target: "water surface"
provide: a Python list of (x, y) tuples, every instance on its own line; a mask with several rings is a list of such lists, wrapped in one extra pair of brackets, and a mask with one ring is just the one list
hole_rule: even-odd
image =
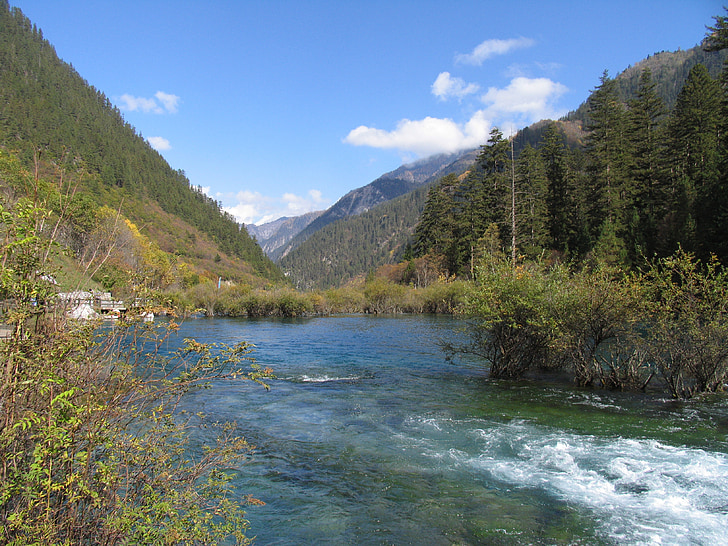
[(247, 384), (222, 383), (191, 395), (186, 404), (218, 421), (235, 420), (248, 440), (259, 447), (252, 462), (240, 469), (236, 482), (241, 494), (252, 494), (267, 504), (247, 510), (258, 545), (310, 545), (591, 544), (718, 544), (728, 535), (728, 403), (723, 397), (680, 403), (652, 396), (588, 391), (557, 384), (489, 382), (478, 361), (447, 362), (437, 342), (459, 336), (462, 323), (449, 317), (391, 317), (347, 316), (288, 320), (262, 319), (200, 319), (184, 322), (179, 336), (226, 343), (253, 342), (258, 363), (272, 367), (277, 377), (268, 392)]

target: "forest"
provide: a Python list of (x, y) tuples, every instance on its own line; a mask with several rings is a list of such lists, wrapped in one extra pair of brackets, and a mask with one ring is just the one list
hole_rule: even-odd
[(728, 234), (725, 229), (727, 203), (726, 70), (719, 79), (713, 79), (703, 64), (693, 66), (670, 111), (657, 93), (650, 69), (642, 71), (635, 99), (621, 102), (616, 81), (605, 74), (587, 101), (584, 147), (568, 147), (559, 123), (550, 122), (537, 146), (525, 145), (516, 156), (512, 143), (495, 127), (472, 169), (462, 177), (450, 175), (431, 188), (414, 235), (414, 255), (435, 257), (445, 274), (474, 278), (476, 260), (488, 249), (505, 250), (516, 261), (521, 259), (582, 260), (589, 257), (628, 267), (637, 266), (654, 257), (666, 257), (680, 248), (705, 259), (713, 255), (724, 261), (728, 256)]

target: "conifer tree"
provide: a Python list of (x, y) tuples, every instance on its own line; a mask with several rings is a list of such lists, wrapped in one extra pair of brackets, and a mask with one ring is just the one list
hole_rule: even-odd
[(666, 173), (664, 167), (664, 138), (661, 123), (667, 113), (663, 101), (657, 94), (650, 69), (646, 69), (641, 74), (636, 98), (630, 101), (625, 132), (627, 141), (629, 174), (628, 188), (631, 207), (627, 212), (628, 223), (626, 236), (632, 260), (637, 259), (640, 252), (650, 257), (656, 249), (657, 228), (659, 221), (667, 215), (665, 188)]
[(444, 258), (443, 266), (449, 274), (457, 271), (456, 220), (454, 216), (454, 194), (459, 185), (459, 180), (455, 174), (451, 174), (444, 177), (435, 185), (428, 192), (422, 215), (415, 229), (414, 237), (416, 254), (420, 257), (430, 254)]
[(547, 128), (544, 134), (540, 151), (544, 164), (547, 186), (546, 203), (549, 244), (552, 249), (562, 252), (568, 250), (570, 218), (570, 212), (573, 211), (573, 206), (569, 199), (568, 184), (566, 174), (565, 155), (565, 146), (556, 124), (552, 122)]
[(675, 177), (673, 181), (673, 204), (677, 213), (677, 233), (672, 234), (689, 250), (701, 250), (705, 255), (718, 243), (717, 238), (723, 238), (722, 227), (717, 222), (721, 215), (719, 172), (719, 141), (721, 90), (718, 82), (712, 79), (704, 65), (698, 64), (693, 67), (680, 93), (669, 121), (669, 156), (672, 160)]
[(517, 246), (526, 256), (535, 257), (544, 249), (548, 247), (549, 242), (547, 204), (546, 198), (548, 182), (543, 160), (541, 155), (531, 145), (527, 145), (520, 154), (516, 163), (516, 188), (517, 186), (516, 213), (518, 221), (518, 242)]
[(478, 168), (470, 174), (461, 186), (458, 195), (462, 209), (462, 222), (460, 226), (460, 244), (464, 246), (462, 254), (468, 257), (468, 268), (470, 275), (474, 277), (476, 257), (480, 254), (479, 242), (491, 224), (496, 224), (501, 235), (505, 238), (510, 236), (510, 227), (506, 207), (506, 198), (509, 187), (507, 180), (510, 172), (509, 141), (504, 138), (501, 131), (496, 127), (491, 130), (488, 142), (482, 146), (477, 161)]
[(624, 158), (624, 109), (619, 99), (616, 83), (605, 70), (600, 80), (600, 84), (591, 95), (589, 99), (589, 116), (587, 144), (586, 148), (592, 185), (592, 194), (590, 198), (589, 225), (592, 238), (596, 241), (602, 233), (612, 233), (612, 228), (605, 229), (605, 222), (613, 224), (615, 233), (620, 234), (624, 226), (625, 193)]
[[(724, 226), (728, 224), (728, 175), (728, 59), (723, 63), (723, 68), (719, 80), (721, 92), (721, 100), (719, 122), (719, 177), (716, 190), (713, 215), (711, 226), (711, 236), (714, 245), (712, 250), (723, 258), (728, 257), (728, 237), (725, 233)], [(728, 48), (728, 16), (714, 16), (715, 25), (708, 28), (709, 33), (704, 42), (704, 50), (710, 52), (717, 52)], [(725, 8), (727, 14), (728, 8)]]

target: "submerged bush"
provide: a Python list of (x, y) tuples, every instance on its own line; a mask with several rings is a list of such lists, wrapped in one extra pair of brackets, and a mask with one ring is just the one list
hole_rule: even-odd
[(569, 372), (577, 385), (629, 390), (645, 390), (657, 373), (670, 394), (680, 399), (699, 393), (724, 390), (728, 381), (728, 272), (714, 259), (705, 264), (681, 251), (673, 256), (654, 262), (645, 273), (630, 275), (618, 269), (602, 265), (572, 270), (563, 265), (526, 264), (515, 268), (506, 260), (491, 260), (480, 269), (478, 281), (469, 295), (463, 311), (469, 319), (471, 342), (465, 347), (449, 347), (450, 351), (470, 352), (484, 357), (488, 362), (490, 376), (496, 378), (519, 378), (534, 370), (557, 370)]
[(650, 358), (655, 362), (671, 394), (675, 397), (690, 397), (698, 393), (724, 390), (728, 381), (728, 272), (715, 258), (703, 264), (692, 255), (680, 251), (673, 256), (665, 259), (652, 267), (645, 276), (652, 291), (650, 300), (651, 320), (648, 345)]
[(635, 380), (645, 372), (646, 381), (650, 375), (648, 370), (634, 370), (634, 361), (626, 362), (619, 348), (634, 346), (635, 325), (639, 320), (640, 299), (639, 291), (631, 281), (617, 270), (605, 267), (573, 271), (561, 263), (550, 267), (537, 263), (523, 264), (515, 268), (506, 260), (492, 260), (479, 271), (478, 281), (463, 309), (472, 324), (472, 343), (465, 350), (483, 355), (488, 359), (490, 376), (498, 378), (520, 378), (530, 371), (543, 370), (567, 370), (579, 386), (598, 385), (616, 388), (634, 387)]

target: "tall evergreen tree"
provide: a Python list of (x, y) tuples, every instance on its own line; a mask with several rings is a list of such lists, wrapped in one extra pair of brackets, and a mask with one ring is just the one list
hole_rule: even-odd
[(669, 121), (669, 152), (672, 159), (675, 176), (673, 184), (673, 202), (677, 215), (678, 223), (674, 226), (681, 231), (672, 234), (689, 249), (699, 250), (707, 255), (718, 242), (716, 238), (723, 238), (724, 227), (718, 221), (722, 214), (718, 207), (722, 201), (719, 174), (719, 141), (721, 90), (718, 82), (711, 78), (704, 65), (698, 64), (691, 71), (680, 93)]
[[(728, 225), (728, 60), (725, 60), (719, 80), (721, 91), (721, 103), (719, 121), (719, 177), (714, 197), (714, 205), (713, 218), (711, 224), (711, 237), (713, 244), (712, 250), (723, 258), (728, 257), (728, 236), (725, 232), (724, 226)], [(714, 16), (715, 23), (714, 27), (708, 27), (708, 35), (704, 42), (704, 49), (709, 52), (717, 52), (728, 48), (728, 16)], [(728, 8), (724, 8), (727, 14)]]
[(666, 109), (662, 100), (657, 94), (650, 69), (645, 69), (641, 75), (636, 98), (630, 101), (625, 132), (628, 150), (627, 156), (629, 171), (629, 177), (627, 187), (631, 209), (626, 211), (628, 223), (625, 235), (628, 250), (633, 261), (638, 258), (639, 252), (650, 257), (656, 250), (657, 226), (661, 219), (665, 217), (668, 211), (666, 206), (665, 181), (667, 174), (664, 168), (664, 136), (661, 123), (666, 115)]
[(539, 255), (549, 245), (549, 238), (547, 206), (547, 191), (548, 181), (542, 157), (532, 146), (527, 145), (520, 154), (515, 166), (517, 194), (516, 199), (516, 214), (518, 226), (517, 237), (518, 235), (517, 248), (527, 256), (533, 258)]
[[(714, 16), (715, 25), (711, 27), (707, 27), (708, 32), (703, 45), (705, 51), (713, 52), (728, 48), (728, 16), (722, 15)], [(724, 8), (727, 13), (728, 13), (728, 8)]]
[(624, 140), (624, 108), (619, 99), (616, 83), (605, 70), (600, 80), (600, 84), (588, 99), (589, 111), (588, 135), (586, 147), (592, 186), (591, 191), (589, 216), (590, 232), (595, 241), (604, 231), (606, 222), (613, 224), (614, 228), (607, 231), (619, 234), (625, 225), (624, 211), (625, 205)]
[(564, 140), (558, 129), (557, 123), (551, 122), (544, 133), (540, 153), (543, 160), (547, 185), (547, 190), (545, 207), (547, 211), (547, 225), (549, 237), (549, 246), (554, 250), (564, 252), (568, 250), (570, 237), (569, 230), (570, 223), (569, 219), (572, 208), (569, 197), (565, 160), (566, 156)]
[(427, 197), (421, 217), (415, 228), (414, 238), (416, 255), (421, 257), (430, 254), (443, 258), (443, 266), (450, 275), (458, 270), (458, 254), (456, 236), (456, 223), (454, 205), (454, 195), (460, 183), (456, 174), (451, 174), (444, 177), (428, 191)]
[[(457, 187), (453, 195), (453, 199), (456, 223), (455, 250), (450, 254), (457, 262), (457, 275), (474, 276), (476, 259), (482, 254), (483, 238), (490, 225), (496, 225), (499, 233), (505, 232), (509, 235), (506, 201), (509, 189), (508, 181), (510, 165), (509, 154), (509, 143), (498, 128), (494, 128), (487, 143), (483, 145), (475, 164), (469, 173)], [(489, 246), (496, 244), (491, 239)]]

